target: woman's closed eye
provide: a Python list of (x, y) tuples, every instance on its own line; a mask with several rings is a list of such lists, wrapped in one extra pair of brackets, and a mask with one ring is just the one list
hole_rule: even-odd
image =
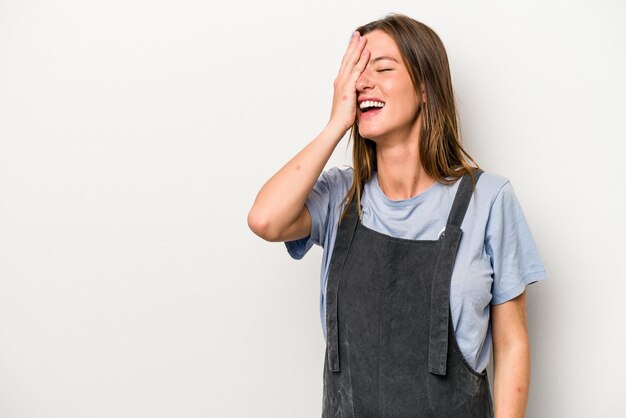
[(382, 69), (378, 69), (377, 72), (382, 72), (391, 71), (394, 69), (390, 68), (380, 68)]

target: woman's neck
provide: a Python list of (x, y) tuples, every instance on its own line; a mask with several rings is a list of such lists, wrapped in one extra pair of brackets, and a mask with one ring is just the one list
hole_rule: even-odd
[(377, 158), (377, 176), (379, 185), (385, 195), (392, 200), (401, 200), (414, 197), (427, 189), (436, 181), (426, 173), (421, 163), (419, 156), (418, 140), (416, 135), (415, 140), (409, 140), (392, 144), (379, 143), (376, 148)]

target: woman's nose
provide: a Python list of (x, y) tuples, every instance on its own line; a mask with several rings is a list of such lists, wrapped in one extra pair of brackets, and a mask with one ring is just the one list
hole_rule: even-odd
[(363, 91), (369, 89), (373, 87), (371, 80), (365, 70), (359, 77), (356, 82), (356, 89), (359, 91)]

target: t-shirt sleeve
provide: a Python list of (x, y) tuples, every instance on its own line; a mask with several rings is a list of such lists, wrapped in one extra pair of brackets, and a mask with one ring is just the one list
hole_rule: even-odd
[(298, 240), (285, 242), (286, 247), (290, 256), (295, 259), (301, 259), (309, 250), (314, 244), (323, 246), (326, 234), (331, 203), (334, 197), (336, 185), (335, 185), (339, 170), (334, 168), (324, 172), (316, 182), (305, 203), (311, 218), (311, 234), (307, 237)]
[(491, 207), (489, 218), (486, 229), (485, 248), (490, 260), (493, 270), (492, 304), (501, 304), (516, 297), (522, 293), (526, 286), (545, 278), (545, 270), (525, 217), (510, 182), (506, 182), (499, 191)]

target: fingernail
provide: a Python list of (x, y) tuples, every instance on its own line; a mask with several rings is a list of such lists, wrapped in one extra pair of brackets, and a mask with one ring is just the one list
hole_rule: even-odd
[(352, 35), (352, 37), (356, 37), (358, 35), (358, 31), (354, 31)]
[(359, 42), (363, 42), (364, 41), (364, 37), (362, 36), (360, 36), (359, 41)]

